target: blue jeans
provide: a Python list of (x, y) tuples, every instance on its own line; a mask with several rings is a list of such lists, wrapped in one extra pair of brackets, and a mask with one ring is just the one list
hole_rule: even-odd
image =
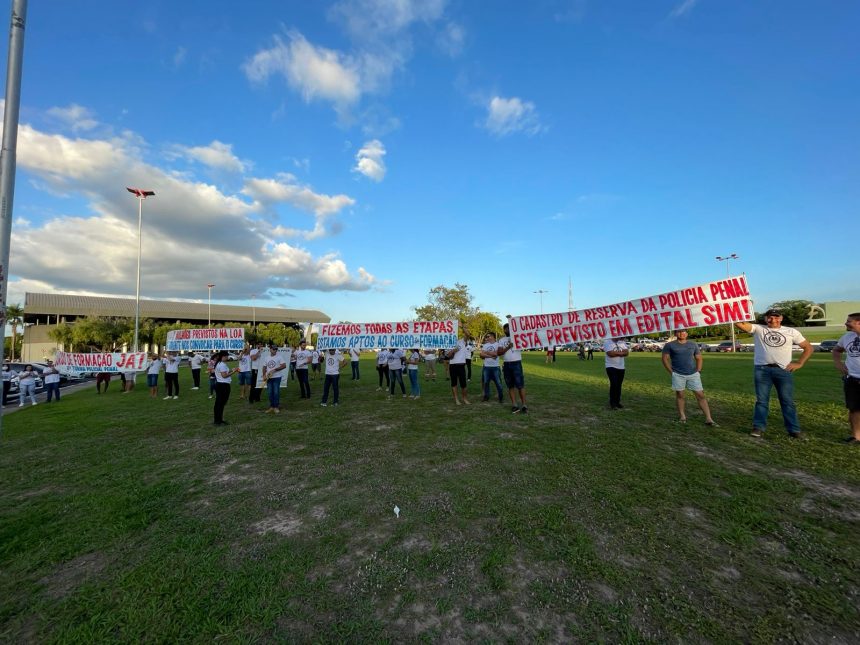
[(58, 403), (60, 399), (60, 385), (57, 381), (56, 383), (49, 383), (45, 384), (45, 387), (47, 395), (47, 402), (51, 402), (53, 397), (55, 397)]
[(764, 431), (766, 427), (768, 417), (771, 388), (775, 387), (776, 389), (786, 429), (789, 434), (795, 434), (800, 432), (800, 428), (793, 396), (794, 383), (793, 374), (779, 367), (757, 365), (754, 369), (754, 376), (756, 399), (753, 421), (754, 428)]
[(267, 392), (269, 404), (269, 407), (274, 408), (279, 408), (280, 402), (280, 390), (281, 376), (267, 379)]
[(420, 387), (418, 375), (418, 369), (407, 369), (408, 373), (410, 382), (410, 394), (413, 396), (421, 396)]
[(359, 380), (360, 378), (359, 361), (351, 361), (352, 375), (352, 380)]
[(330, 389), (333, 389), (334, 399), (333, 397), (333, 402), (336, 406), (339, 402), (339, 375), (332, 375), (326, 374), (324, 381), (324, 388), (323, 392), (322, 403), (327, 403)]
[(394, 394), (396, 384), (399, 383), (402, 394), (405, 395), (405, 387), (402, 376), (402, 369), (393, 369), (389, 368), (390, 383), (389, 390), (390, 395)]
[(22, 405), (28, 395), (34, 405), (36, 402), (35, 395), (35, 383), (19, 385), (19, 404)]
[(490, 389), (490, 381), (494, 382), (497, 390), (499, 401), (503, 401), (503, 394), (500, 373), (500, 368), (497, 366), (484, 366), (482, 369), (482, 377), (484, 389), (483, 394), (484, 399), (489, 399)]

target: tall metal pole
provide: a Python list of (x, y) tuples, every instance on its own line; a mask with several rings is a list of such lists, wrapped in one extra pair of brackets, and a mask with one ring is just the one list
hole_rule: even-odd
[(211, 291), (215, 284), (207, 284), (208, 292), (208, 323), (207, 328), (211, 328)]
[(141, 261), (142, 243), (142, 210), (143, 196), (137, 198), (139, 202), (138, 231), (138, 243), (137, 266), (136, 289), (136, 301), (135, 316), (134, 331), (133, 352), (139, 352), (139, 330), (140, 308)]
[(542, 298), (544, 293), (549, 293), (549, 291), (547, 290), (540, 289), (533, 292), (540, 295), (540, 312), (542, 315), (543, 311), (543, 302)]
[[(4, 360), (7, 293), (12, 219), (16, 168), (16, 159), (23, 57), (24, 33), (27, 9), (27, 0), (13, 0), (12, 5), (7, 67), (4, 126), (0, 156), (0, 363)], [(2, 413), (0, 413), (0, 437), (2, 437)]]
[[(727, 278), (731, 277), (730, 276), (730, 271), (729, 264), (730, 260), (735, 259), (740, 259), (735, 253), (725, 257), (719, 256), (716, 257), (717, 261), (726, 261), (726, 266)], [(733, 322), (728, 326), (730, 326), (732, 346), (731, 351), (734, 352), (736, 351), (736, 345), (735, 328)]]
[(252, 310), (253, 322), (252, 327), (254, 331), (255, 333), (256, 331), (256, 311), (255, 304), (256, 294), (252, 294)]

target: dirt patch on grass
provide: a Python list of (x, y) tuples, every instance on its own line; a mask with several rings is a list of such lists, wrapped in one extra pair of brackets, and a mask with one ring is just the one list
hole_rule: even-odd
[(293, 515), (285, 513), (278, 513), (253, 524), (252, 529), (259, 534), (274, 533), (285, 536), (292, 536), (298, 534), (301, 530), (304, 524), (301, 519)]
[(62, 599), (68, 597), (82, 584), (100, 574), (107, 566), (109, 562), (108, 557), (99, 552), (91, 552), (77, 557), (58, 566), (55, 571), (39, 581), (45, 588), (45, 594), (49, 597), (55, 599)]

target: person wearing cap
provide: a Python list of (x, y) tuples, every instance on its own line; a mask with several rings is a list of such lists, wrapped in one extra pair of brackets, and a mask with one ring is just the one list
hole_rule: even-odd
[[(743, 322), (735, 323), (736, 327), (747, 333), (752, 333), (754, 340), (754, 382), (756, 397), (751, 435), (755, 437), (761, 437), (766, 429), (771, 389), (776, 389), (786, 430), (791, 438), (802, 438), (793, 394), (794, 390), (793, 372), (803, 367), (813, 352), (813, 347), (797, 329), (782, 326), (782, 313), (775, 309), (770, 309), (764, 315), (765, 325)], [(803, 352), (796, 362), (792, 360), (792, 344), (800, 346)]]
[(52, 395), (55, 396), (57, 402), (60, 402), (60, 373), (54, 365), (52, 360), (47, 360), (47, 367), (42, 371), (42, 375), (46, 392), (47, 394), (46, 402), (50, 403), (52, 400)]
[[(843, 375), (845, 402), (849, 412), (849, 423), (852, 435), (843, 440), (846, 443), (855, 445), (860, 444), (860, 312), (848, 314), (845, 324), (847, 331), (839, 340), (833, 350), (833, 359), (835, 367)], [(843, 363), (843, 354), (847, 354)]]
[(675, 331), (676, 339), (664, 345), (662, 352), (662, 362), (664, 367), (671, 376), (672, 388), (675, 393), (680, 424), (686, 423), (686, 400), (685, 393), (688, 389), (692, 391), (700, 408), (705, 416), (705, 426), (717, 426), (711, 416), (708, 403), (703, 391), (703, 387), (700, 374), (703, 366), (703, 359), (698, 343), (688, 341), (688, 333), (686, 329), (679, 329)]
[(311, 352), (306, 349), (307, 344), (305, 340), (300, 341), (300, 347), (298, 352), (296, 352), (296, 373), (300, 388), (300, 399), (311, 399), (311, 393), (308, 376), (308, 365), (312, 357)]

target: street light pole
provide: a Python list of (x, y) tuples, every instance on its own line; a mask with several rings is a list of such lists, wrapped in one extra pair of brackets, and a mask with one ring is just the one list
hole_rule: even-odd
[(208, 323), (207, 328), (211, 328), (211, 289), (217, 285), (211, 283), (207, 284), (208, 292)]
[(127, 191), (133, 194), (139, 200), (138, 225), (138, 247), (137, 262), (136, 295), (135, 320), (134, 330), (133, 351), (138, 353), (139, 349), (139, 330), (140, 308), (141, 257), (142, 243), (142, 204), (146, 197), (155, 195), (154, 191), (141, 189), (137, 188), (127, 187)]
[(252, 294), (252, 312), (253, 320), (252, 327), (255, 334), (256, 332), (256, 313), (255, 304), (256, 294)]
[[(727, 278), (731, 277), (730, 276), (730, 272), (729, 263), (732, 260), (736, 260), (740, 257), (733, 253), (733, 254), (724, 257), (722, 256), (716, 256), (716, 260), (720, 262), (725, 261), (726, 265)], [(736, 347), (735, 328), (733, 322), (730, 325), (732, 347), (731, 351), (734, 352), (736, 351)]]
[(540, 295), (540, 312), (542, 315), (543, 311), (543, 302), (542, 298), (544, 293), (549, 293), (549, 291), (547, 290), (540, 289), (533, 292)]

